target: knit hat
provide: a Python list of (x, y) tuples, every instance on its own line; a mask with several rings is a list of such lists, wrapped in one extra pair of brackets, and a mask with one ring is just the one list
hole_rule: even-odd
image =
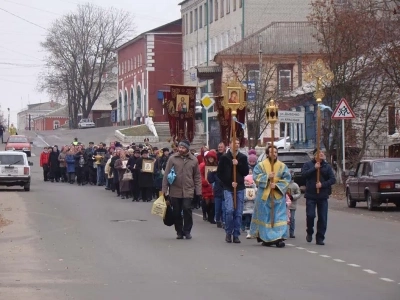
[(252, 155), (252, 154), (256, 155), (257, 154), (255, 149), (251, 149), (248, 151), (248, 155)]
[(183, 140), (179, 142), (179, 146), (185, 147), (187, 150), (190, 150), (190, 145), (189, 141), (185, 140)]
[(244, 180), (249, 182), (251, 184), (255, 183), (254, 182), (252, 175), (249, 175), (245, 176)]
[(256, 163), (257, 161), (257, 156), (254, 154), (252, 154), (248, 156), (248, 161), (249, 163), (252, 162)]
[(163, 154), (165, 152), (169, 152), (169, 148), (165, 148), (167, 147), (163, 148), (162, 149)]

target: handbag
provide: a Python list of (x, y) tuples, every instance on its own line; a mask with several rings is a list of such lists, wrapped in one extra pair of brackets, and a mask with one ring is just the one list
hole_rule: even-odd
[(167, 174), (167, 179), (169, 184), (172, 185), (176, 177), (176, 172), (175, 174), (174, 166), (173, 166), (170, 171), (168, 175)]
[(172, 205), (168, 205), (166, 209), (165, 215), (163, 221), (166, 226), (170, 226), (174, 225), (174, 221), (173, 210), (171, 206)]
[(128, 181), (133, 180), (132, 173), (127, 169), (125, 173), (123, 175), (122, 181)]

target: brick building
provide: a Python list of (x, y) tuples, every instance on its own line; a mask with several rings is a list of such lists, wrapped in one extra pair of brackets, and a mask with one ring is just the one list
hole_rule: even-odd
[(66, 105), (64, 106), (63, 106), (58, 109), (48, 113), (37, 117), (33, 119), (33, 129), (37, 131), (53, 130), (65, 125), (66, 124), (68, 124), (69, 120), (68, 106)]
[(164, 84), (174, 82), (172, 83), (183, 84), (182, 73), (182, 19), (177, 20), (141, 34), (117, 49), (118, 63), (118, 88), (117, 111), (117, 123), (121, 125), (127, 125), (134, 124), (134, 116), (136, 109), (141, 109), (143, 117), (147, 115), (149, 109), (152, 108), (155, 112), (154, 122), (167, 121), (167, 115), (162, 106), (163, 101), (162, 90), (169, 90)]

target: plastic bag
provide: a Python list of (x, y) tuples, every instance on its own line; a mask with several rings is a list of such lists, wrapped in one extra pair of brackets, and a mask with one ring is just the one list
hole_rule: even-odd
[(157, 215), (164, 219), (166, 213), (167, 207), (167, 205), (165, 201), (164, 196), (160, 196), (152, 205), (151, 214)]

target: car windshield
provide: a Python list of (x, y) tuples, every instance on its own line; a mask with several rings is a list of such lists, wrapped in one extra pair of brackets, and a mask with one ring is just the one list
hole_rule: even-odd
[(92, 120), (88, 119), (83, 119), (79, 122), (83, 123), (92, 122)]
[(0, 165), (8, 165), (12, 164), (17, 165), (24, 165), (24, 162), (23, 155), (18, 154), (8, 155), (1, 155), (0, 153)]
[(16, 136), (11, 136), (8, 141), (10, 143), (29, 143), (27, 138), (26, 137)]
[(384, 175), (400, 174), (400, 160), (398, 161), (384, 161), (374, 162), (373, 165), (373, 175), (377, 176)]
[(278, 159), (283, 162), (289, 162), (304, 163), (310, 161), (310, 158), (308, 154), (306, 153), (279, 153), (278, 151)]

